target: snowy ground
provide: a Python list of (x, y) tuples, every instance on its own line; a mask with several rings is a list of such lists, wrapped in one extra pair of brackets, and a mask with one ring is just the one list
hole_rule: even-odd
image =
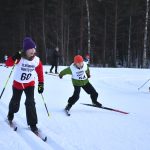
[[(5, 121), (7, 114), (9, 101), (12, 95), (12, 75), (10, 79), (3, 95), (0, 101), (0, 149), (3, 150), (46, 150), (101, 150), (149, 150), (150, 146), (149, 142), (150, 138), (150, 94), (148, 90), (150, 83), (146, 84), (139, 92), (138, 89), (144, 82), (150, 78), (150, 70), (146, 69), (125, 69), (121, 68), (117, 69), (107, 68), (91, 68), (91, 77), (90, 81), (93, 85), (99, 94), (99, 101), (105, 106), (114, 108), (129, 112), (130, 114), (126, 115), (115, 112), (84, 106), (79, 103), (91, 103), (90, 98), (82, 89), (80, 99), (74, 106), (71, 111), (71, 116), (67, 117), (64, 113), (63, 110), (67, 102), (68, 97), (72, 95), (73, 89), (70, 76), (65, 76), (62, 80), (55, 76), (45, 75), (45, 90), (43, 94), (50, 114), (50, 118), (48, 118), (41, 96), (37, 92), (37, 86), (35, 89), (35, 97), (38, 116), (39, 121), (38, 126), (48, 137), (48, 139), (46, 143), (42, 141), (29, 130), (26, 123), (25, 109), (24, 105), (25, 95), (23, 95), (19, 112), (15, 116), (14, 120), (18, 126), (17, 132), (13, 131), (8, 126)], [(0, 66), (0, 71), (1, 75), (0, 80), (0, 94), (2, 90), (10, 72), (11, 68)], [(49, 70), (50, 66), (44, 66), (44, 71)], [(63, 69), (65, 67), (59, 67), (59, 71)]]

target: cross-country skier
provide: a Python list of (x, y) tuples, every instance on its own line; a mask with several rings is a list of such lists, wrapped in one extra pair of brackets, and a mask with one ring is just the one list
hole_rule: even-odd
[(51, 65), (52, 65), (50, 69), (50, 73), (54, 73), (52, 71), (55, 66), (55, 74), (58, 74), (58, 70), (57, 72), (58, 66), (58, 61), (60, 56), (59, 49), (57, 46), (52, 55)]
[(34, 72), (36, 72), (38, 76), (38, 82), (39, 80), (38, 87), (38, 91), (39, 93), (43, 93), (44, 87), (43, 67), (43, 66), (39, 58), (40, 57), (35, 56), (36, 50), (36, 45), (34, 41), (29, 37), (26, 37), (23, 41), (23, 52), (21, 53), (17, 52), (14, 56), (8, 58), (8, 59), (6, 62), (6, 66), (13, 66), (16, 61), (13, 85), (12, 90), (13, 90), (13, 94), (9, 104), (8, 121), (12, 122), (12, 121), (14, 117), (14, 113), (17, 113), (19, 110), (21, 97), (24, 90), (26, 97), (25, 105), (26, 109), (26, 113), (27, 123), (30, 127), (33, 132), (38, 132), (38, 129), (36, 125), (38, 121), (37, 119), (37, 115), (36, 110), (34, 98), (35, 74)]
[(97, 101), (98, 95), (98, 94), (94, 88), (89, 81), (88, 78), (90, 78), (90, 71), (88, 66), (86, 62), (83, 61), (83, 57), (80, 55), (76, 55), (74, 58), (74, 63), (72, 63), (69, 67), (65, 69), (60, 72), (59, 76), (61, 79), (64, 75), (71, 74), (72, 76), (72, 81), (74, 88), (74, 92), (72, 96), (68, 99), (68, 103), (65, 109), (65, 110), (69, 111), (72, 106), (73, 105), (78, 101), (80, 93), (81, 87), (86, 91), (86, 93), (90, 94), (91, 99), (93, 104), (101, 107), (103, 105)]

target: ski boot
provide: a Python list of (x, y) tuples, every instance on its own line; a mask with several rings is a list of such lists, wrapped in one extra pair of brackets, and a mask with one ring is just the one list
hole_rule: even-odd
[(96, 101), (97, 102), (93, 102), (93, 105), (96, 105), (98, 107), (102, 107), (102, 104)]

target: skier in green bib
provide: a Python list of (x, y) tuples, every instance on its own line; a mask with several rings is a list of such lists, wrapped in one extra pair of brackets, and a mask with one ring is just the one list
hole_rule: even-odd
[(98, 95), (97, 91), (95, 89), (91, 84), (88, 79), (89, 77), (90, 79), (90, 71), (88, 66), (86, 62), (83, 61), (83, 57), (80, 55), (76, 55), (74, 58), (74, 62), (67, 68), (61, 71), (59, 75), (60, 79), (61, 78), (65, 75), (69, 74), (72, 75), (72, 83), (74, 87), (74, 92), (72, 96), (68, 99), (68, 103), (66, 107), (65, 106), (65, 110), (69, 111), (72, 106), (73, 105), (78, 101), (80, 94), (81, 89), (82, 87), (85, 91), (85, 92), (89, 94), (91, 98), (93, 104), (98, 106), (100, 107), (103, 105), (97, 101)]

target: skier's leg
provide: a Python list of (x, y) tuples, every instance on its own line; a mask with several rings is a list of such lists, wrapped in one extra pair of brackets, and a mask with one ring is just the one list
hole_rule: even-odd
[(81, 88), (79, 87), (81, 86), (74, 86), (74, 92), (72, 96), (68, 99), (68, 105), (66, 107), (67, 111), (68, 109), (69, 111), (72, 106), (73, 105), (78, 101), (80, 93)]
[(50, 69), (50, 72), (51, 74), (54, 67), (53, 63)]
[(98, 95), (98, 94), (93, 86), (89, 83), (86, 84), (86, 85), (82, 87), (88, 94), (90, 94), (91, 99), (93, 104), (97, 105), (101, 107), (103, 105), (97, 101)]
[(9, 104), (9, 105), (8, 120), (12, 121), (14, 117), (14, 113), (17, 113), (18, 111), (19, 110), (21, 97), (23, 90), (19, 90), (13, 87), (13, 95)]
[(24, 90), (26, 95), (26, 100), (25, 102), (26, 110), (27, 124), (30, 125), (32, 131), (34, 132), (38, 130), (38, 127), (37, 129), (36, 125), (38, 121), (37, 120), (37, 116), (35, 104), (34, 97), (34, 86), (30, 87), (29, 87)]
[(57, 68), (57, 64), (55, 64), (55, 74), (58, 74)]

